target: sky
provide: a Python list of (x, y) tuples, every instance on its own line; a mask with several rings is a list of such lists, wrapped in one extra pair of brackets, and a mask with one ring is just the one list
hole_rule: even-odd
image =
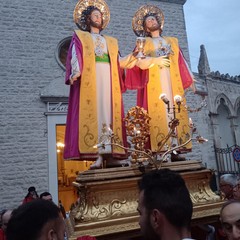
[(218, 71), (222, 74), (227, 74), (228, 72), (230, 76), (240, 75), (240, 21), (239, 17), (240, 7), (240, 0), (187, 0), (184, 6), (184, 10), (186, 25), (188, 40), (191, 68), (193, 72), (198, 72), (197, 67), (200, 54), (200, 45), (204, 45), (206, 50), (211, 71)]

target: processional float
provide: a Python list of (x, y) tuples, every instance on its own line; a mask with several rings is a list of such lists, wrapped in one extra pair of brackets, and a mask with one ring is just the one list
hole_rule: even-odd
[(169, 122), (169, 133), (158, 145), (159, 147), (157, 152), (153, 152), (149, 150), (145, 150), (145, 144), (148, 140), (150, 125), (150, 119), (147, 113), (144, 109), (137, 106), (130, 109), (127, 113), (125, 119), (126, 128), (128, 139), (130, 143), (129, 147), (125, 147), (113, 133), (110, 126), (103, 125), (102, 134), (96, 147), (100, 148), (109, 145), (119, 147), (125, 149), (129, 154), (129, 159), (131, 159), (131, 166), (90, 170), (80, 173), (73, 184), (76, 188), (78, 192), (79, 198), (71, 211), (67, 222), (70, 239), (75, 239), (79, 236), (86, 235), (96, 236), (99, 239), (123, 239), (127, 237), (135, 237), (140, 236), (137, 207), (138, 203), (138, 181), (145, 172), (155, 169), (166, 168), (179, 172), (185, 181), (190, 193), (194, 208), (193, 215), (193, 225), (209, 223), (217, 221), (222, 201), (210, 188), (210, 182), (214, 171), (205, 168), (200, 161), (190, 160), (171, 162), (171, 154), (177, 154), (178, 149), (183, 147), (191, 141), (196, 141), (201, 144), (208, 140), (198, 134), (195, 126), (191, 119), (189, 121), (189, 126), (191, 130), (191, 135), (187, 141), (180, 145), (172, 147), (167, 145), (168, 139), (175, 136), (175, 130), (180, 121), (176, 117), (175, 111), (180, 112), (182, 107), (190, 111), (199, 111), (202, 107), (206, 106), (205, 99), (199, 108), (191, 109), (186, 106), (182, 105), (182, 99), (175, 95), (175, 103), (171, 108), (165, 95), (161, 95), (160, 99), (165, 102), (167, 111), (174, 116)]
[[(85, 171), (79, 174), (73, 184), (77, 190), (79, 198), (71, 210), (67, 219), (69, 239), (75, 239), (80, 236), (87, 235), (95, 236), (98, 239), (121, 239), (132, 238), (140, 236), (137, 207), (138, 203), (138, 181), (145, 172), (155, 169), (166, 168), (179, 172), (185, 181), (190, 193), (194, 208), (192, 221), (193, 225), (209, 223), (216, 221), (218, 217), (222, 201), (210, 188), (210, 183), (213, 173), (213, 171), (206, 168), (200, 161), (194, 160), (190, 160), (171, 162), (172, 155), (178, 156), (178, 150), (183, 149), (188, 144), (193, 141), (200, 143), (208, 141), (197, 133), (197, 129), (192, 120), (189, 118), (189, 123), (190, 133), (187, 140), (177, 145), (169, 144), (169, 140), (176, 138), (176, 129), (180, 122), (176, 115), (182, 111), (195, 112), (199, 111), (206, 106), (206, 102), (204, 98), (199, 106), (193, 109), (189, 108), (186, 104), (186, 99), (178, 95), (174, 96), (174, 102), (170, 102), (166, 95), (162, 93), (159, 98), (165, 103), (167, 113), (170, 117), (168, 123), (169, 133), (158, 142), (158, 149), (154, 152), (146, 148), (150, 133), (150, 124), (151, 120), (146, 110), (137, 106), (132, 108), (128, 111), (124, 120), (129, 144), (126, 148), (119, 139), (113, 132), (110, 126), (103, 125), (101, 135), (98, 143), (93, 147), (100, 148), (104, 148), (109, 145), (124, 149), (128, 154), (128, 158), (131, 162), (130, 166), (111, 168), (105, 168)], [(137, 57), (144, 58), (143, 52), (145, 40), (144, 36), (139, 36), (136, 42), (140, 51)]]

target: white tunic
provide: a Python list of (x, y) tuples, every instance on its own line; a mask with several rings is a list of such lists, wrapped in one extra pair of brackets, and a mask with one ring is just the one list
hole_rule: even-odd
[[(98, 127), (98, 136), (101, 137), (103, 124), (106, 124), (107, 127), (110, 127), (112, 114), (111, 97), (111, 80), (110, 67), (110, 63), (106, 62), (101, 62), (95, 61), (96, 76), (97, 96), (97, 105)], [(95, 55), (100, 57), (104, 54), (108, 54), (107, 46), (105, 38), (99, 34), (95, 34), (91, 33), (94, 44)], [(71, 61), (72, 69), (71, 77), (77, 73), (80, 73), (80, 68), (76, 53), (75, 45), (73, 45), (72, 50), (72, 57)], [(105, 149), (101, 148), (99, 150), (99, 154), (107, 153), (111, 153), (111, 146), (107, 145)]]

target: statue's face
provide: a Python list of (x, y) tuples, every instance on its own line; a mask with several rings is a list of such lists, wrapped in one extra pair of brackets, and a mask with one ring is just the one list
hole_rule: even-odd
[(102, 15), (100, 11), (96, 10), (92, 11), (92, 12), (90, 16), (90, 24), (93, 28), (94, 27), (101, 29), (102, 27), (102, 22), (103, 24), (102, 19)]
[(145, 25), (148, 32), (150, 32), (158, 30), (160, 27), (158, 22), (156, 18), (157, 17), (152, 16), (148, 16), (145, 20)]

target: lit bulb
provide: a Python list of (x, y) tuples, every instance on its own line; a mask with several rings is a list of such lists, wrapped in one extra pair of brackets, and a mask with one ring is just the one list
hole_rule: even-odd
[(111, 128), (110, 127), (108, 128), (109, 134), (113, 134), (113, 132)]
[(189, 120), (189, 125), (192, 129), (193, 125), (194, 127), (192, 119), (190, 117)]
[(169, 104), (169, 101), (165, 93), (163, 93), (159, 96), (159, 100), (160, 98), (165, 104)]
[(94, 149), (103, 147), (103, 144), (101, 143), (99, 143), (93, 146)]
[(136, 135), (137, 131), (135, 127), (134, 128), (133, 130), (135, 135)]
[(206, 139), (201, 136), (197, 136), (196, 138), (197, 142), (203, 144), (201, 143), (208, 142), (208, 139)]
[(174, 97), (174, 101), (175, 101), (177, 105), (180, 105), (182, 100), (182, 97), (179, 95), (175, 95)]
[(65, 146), (66, 145), (60, 142), (56, 142), (58, 143), (56, 144), (58, 148), (64, 148)]

